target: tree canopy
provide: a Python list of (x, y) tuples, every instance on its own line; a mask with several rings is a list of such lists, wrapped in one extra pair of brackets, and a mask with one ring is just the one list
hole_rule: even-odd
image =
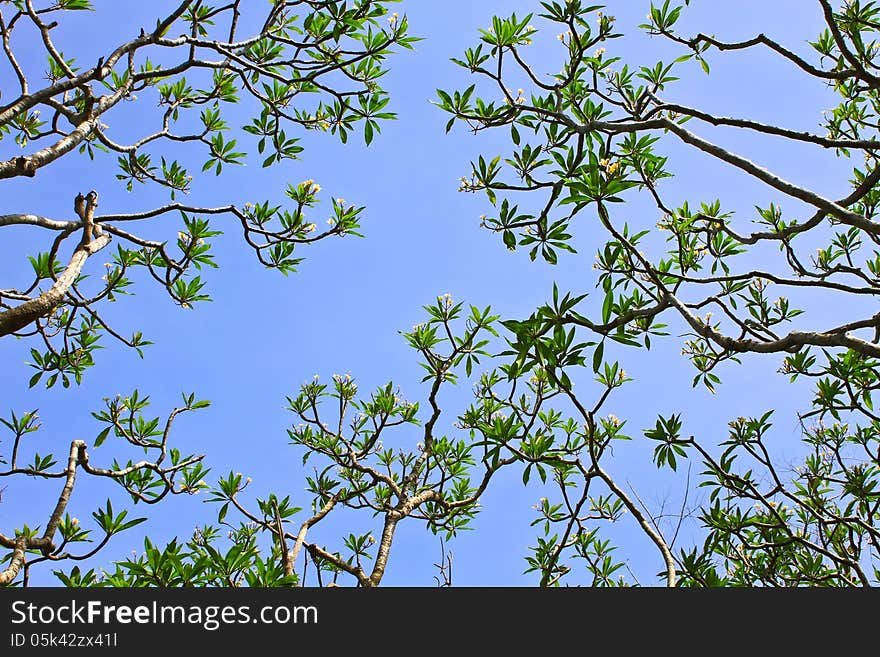
[[(490, 16), (436, 84), (432, 110), (450, 135), (466, 134), (481, 154), (460, 154), (458, 191), (482, 214), (467, 230), (501, 238), (502, 251), (525, 252), (521, 276), (550, 268), (552, 281), (541, 304), (510, 315), (493, 303), (444, 293), (422, 306), (419, 322), (399, 334), (413, 353), (411, 381), (363, 387), (353, 374), (316, 375), (286, 397), (287, 437), (301, 465), (263, 483), (236, 468), (217, 477), (210, 454), (175, 447), (172, 425), (178, 416), (210, 405), (189, 391), (164, 417), (146, 413), (151, 400), (140, 391), (109, 397), (92, 416), (101, 427), (91, 442), (73, 438), (65, 461), (37, 448), (38, 411), (10, 412), (0, 475), (8, 479), (0, 544), (9, 552), (0, 583), (26, 583), (33, 566), (48, 561), (61, 583), (72, 586), (379, 586), (400, 552), (403, 527), (420, 526), (439, 538), (436, 583), (454, 585), (452, 550), (470, 529), (484, 554), (509, 549), (479, 523), (508, 499), (503, 522), (531, 527), (535, 535), (522, 560), (528, 581), (543, 586), (872, 586), (880, 582), (880, 419), (873, 406), (880, 352), (880, 250), (877, 116), (880, 112), (880, 6), (873, 2), (810, 2), (819, 30), (792, 44), (765, 32), (729, 39), (705, 2), (648, 2), (636, 21), (631, 7), (553, 0)], [(28, 257), (33, 275), (0, 293), (0, 334), (6, 349), (27, 345), (33, 371), (26, 384), (74, 395), (107, 335), (150, 361), (151, 342), (132, 315), (123, 331), (106, 314), (107, 305), (151, 280), (183, 310), (208, 300), (206, 270), (217, 267), (211, 244), (231, 220), (262, 267), (295, 274), (304, 246), (333, 236), (360, 235), (363, 206), (337, 198), (322, 208), (315, 179), (283, 185), (285, 200), (225, 198), (205, 207), (185, 201), (203, 181), (251, 160), (271, 172), (299, 159), (308, 132), (377, 147), (381, 123), (394, 118), (395, 97), (380, 86), (394, 62), (414, 56), (405, 2), (302, 0), (217, 5), (185, 0), (139, 33), (108, 41), (95, 62), (79, 64), (56, 44), (70, 15), (103, 8), (84, 0), (0, 2), (0, 26), (5, 56), (0, 131), (5, 149), (0, 178), (29, 178), (51, 189), (51, 172), (61, 158), (115, 162), (115, 180), (94, 180), (85, 169), (67, 219), (30, 211), (26, 194), (7, 199), (0, 227), (29, 229)], [(793, 80), (831, 108), (796, 103), (774, 117), (767, 94), (754, 93), (733, 109), (700, 97), (685, 80), (712, 80), (718, 66), (734, 71), (741, 61), (758, 61), (772, 90)], [(181, 492), (205, 498), (200, 527), (179, 527), (171, 543), (145, 538), (143, 552), (93, 565), (113, 535), (138, 526), (150, 536), (149, 514), (135, 514)], [(746, 385), (726, 416), (695, 419), (708, 396), (723, 396), (727, 379), (740, 376), (757, 392), (770, 376), (789, 389), (785, 412)], [(120, 483), (123, 495), (102, 499), (88, 529), (67, 510), (79, 473)], [(99, 191), (114, 184), (152, 204), (145, 211), (98, 212)], [(248, 341), (284, 327), (262, 324), (259, 309), (240, 309)], [(412, 171), (404, 158), (374, 164), (404, 188)], [(62, 489), (35, 508), (22, 480)], [(429, 223), (445, 212), (428, 204), (394, 210)], [(290, 345), (290, 353), (334, 348), (334, 322), (324, 318), (325, 345)], [(541, 496), (531, 509), (518, 508), (510, 483)], [(93, 465), (93, 452), (106, 442), (117, 456), (110, 465)], [(591, 258), (578, 277), (555, 274)], [(650, 368), (662, 370), (652, 385), (638, 387)], [(426, 263), (446, 256), (421, 243)], [(414, 33), (431, 42), (431, 25), (414, 26)], [(126, 301), (153, 313), (150, 297)], [(260, 378), (265, 362), (240, 376)], [(691, 388), (667, 397), (679, 379)], [(312, 215), (330, 213), (323, 230)], [(391, 283), (374, 283), (394, 299)], [(742, 94), (758, 83), (749, 73)]]

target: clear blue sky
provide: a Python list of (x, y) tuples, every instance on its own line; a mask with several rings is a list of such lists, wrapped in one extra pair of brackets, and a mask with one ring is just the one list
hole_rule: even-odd
[[(540, 7), (529, 0), (405, 1), (395, 10), (408, 13), (413, 34), (426, 39), (393, 59), (386, 83), (398, 121), (386, 124), (370, 148), (305, 134), (303, 160), (261, 170), (256, 160), (243, 168), (229, 167), (221, 178), (199, 176), (189, 202), (211, 205), (269, 198), (280, 202), (285, 184), (310, 178), (322, 184), (325, 202), (333, 195), (364, 206), (364, 239), (328, 240), (309, 250), (300, 272), (287, 278), (261, 269), (231, 223), (215, 249), (221, 269), (207, 273), (214, 302), (181, 312), (145, 279), (136, 286), (137, 295), (104, 309), (125, 330), (141, 330), (154, 344), (143, 359), (109, 341), (79, 388), (28, 389), (28, 342), (0, 341), (0, 413), (38, 408), (44, 424), (39, 451), (63, 454), (72, 439), (92, 440), (99, 427), (90, 416), (104, 397), (137, 389), (152, 396), (154, 413), (165, 414), (186, 390), (214, 402), (211, 408), (179, 420), (173, 438), (184, 450), (206, 451), (213, 478), (232, 469), (253, 477), (255, 490), (290, 495), (307, 507), (300, 451), (287, 445), (285, 429), (294, 418), (284, 410), (284, 397), (315, 374), (351, 373), (365, 391), (393, 379), (411, 401), (425, 398), (416, 356), (397, 333), (424, 319), (421, 307), (443, 293), (521, 319), (548, 298), (554, 279), (563, 290), (586, 291), (594, 286), (593, 257), (601, 235), (591, 225), (589, 213), (574, 222), (578, 255), (564, 255), (556, 267), (530, 262), (524, 252), (508, 253), (498, 238), (479, 228), (479, 215), (490, 211), (485, 197), (457, 193), (458, 177), (468, 174), (471, 158), (509, 152), (505, 132), (475, 138), (459, 127), (444, 135), (446, 116), (430, 103), (436, 88), (463, 88), (471, 82), (449, 59), (477, 42), (477, 29), (487, 27), (493, 13), (524, 15)], [(624, 482), (631, 481), (649, 507), (679, 508), (684, 478), (657, 477), (641, 429), (652, 424), (657, 413), (686, 412), (685, 431), (720, 441), (730, 418), (777, 408), (775, 443), (780, 454), (795, 449), (799, 434), (795, 414), (808, 400), (776, 373), (779, 358), (747, 359), (745, 368), (725, 368), (718, 396), (689, 386), (695, 372), (679, 355), (680, 339), (672, 335), (649, 354), (627, 352), (621, 362), (637, 381), (611, 399), (606, 409), (627, 420), (635, 441), (617, 448), (608, 468)], [(681, 66), (682, 80), (670, 89), (670, 98), (719, 113), (813, 130), (832, 101), (828, 91), (762, 51), (711, 56), (712, 76), (705, 76), (696, 64)], [(516, 471), (495, 480), (472, 531), (453, 541), (456, 585), (527, 585), (537, 581), (523, 573), (528, 546), (535, 543), (531, 506), (543, 493), (535, 486), (524, 489)], [(114, 158), (65, 157), (30, 180), (5, 181), (0, 212), (29, 212), (59, 219), (70, 218), (75, 193), (98, 190), (102, 212), (137, 211), (165, 202), (160, 190), (147, 188), (128, 194), (115, 179)], [(821, 28), (819, 4), (795, 0), (695, 0), (680, 28), (685, 32), (705, 31), (731, 41), (763, 32), (804, 53)], [(665, 187), (676, 201), (722, 199), (726, 207), (747, 213), (780, 197), (666, 139), (676, 177)], [(778, 148), (777, 142), (699, 129), (800, 184), (835, 196), (846, 190), (846, 167), (804, 148)], [(96, 13), (75, 15), (64, 52), (86, 65), (119, 38), (150, 22), (167, 3), (98, 1)], [(384, 583), (390, 585), (431, 585), (440, 549), (436, 539), (414, 520), (402, 524)], [(635, 34), (650, 6), (646, 0), (615, 0), (606, 9), (633, 38), (608, 44), (609, 54), (623, 54), (631, 62), (650, 65), (673, 52), (665, 43)], [(143, 530), (158, 542), (189, 535), (195, 525), (213, 521), (216, 509), (195, 498), (174, 497), (152, 509)], [(0, 504), (0, 528), (9, 533), (17, 522), (42, 523), (57, 495), (57, 483), (12, 484)], [(30, 270), (25, 255), (45, 246), (38, 230), (4, 229), (0, 246), (0, 287), (16, 286)], [(614, 530), (633, 570), (644, 584), (655, 583), (661, 561), (628, 519)], [(529, 53), (538, 72), (556, 72), (562, 57), (553, 29), (535, 18), (535, 27), (546, 32)], [(83, 519), (108, 490), (121, 503), (118, 488), (81, 478), (72, 507)], [(115, 538), (93, 563), (105, 564), (142, 546), (142, 532), (132, 531)], [(446, 431), (466, 405), (471, 386), (465, 382), (442, 397)], [(342, 514), (309, 535), (333, 548), (352, 520)], [(658, 218), (649, 199), (634, 198), (623, 210), (636, 223), (652, 227)], [(128, 122), (153, 118), (152, 107), (131, 107)], [(0, 66), (1, 88), (12, 88), (11, 71)], [(38, 584), (55, 582), (43, 568), (33, 576)], [(360, 527), (377, 526), (363, 513), (353, 521)], [(11, 140), (2, 141), (3, 158), (11, 157)], [(414, 431), (397, 439), (416, 443), (419, 433)], [(99, 463), (105, 456), (103, 447), (92, 456)], [(577, 381), (587, 391), (589, 378)]]

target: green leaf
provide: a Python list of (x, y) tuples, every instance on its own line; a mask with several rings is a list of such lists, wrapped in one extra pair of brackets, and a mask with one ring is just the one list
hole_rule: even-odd
[(610, 322), (614, 299), (613, 289), (609, 288), (606, 293), (603, 303), (602, 312), (602, 320), (605, 325)]
[(107, 438), (112, 427), (108, 426), (99, 433), (95, 440), (94, 447), (96, 448), (100, 446)]
[(516, 238), (514, 233), (510, 230), (505, 230), (502, 235), (503, 241), (506, 247), (510, 250), (515, 250), (516, 246)]
[(604, 349), (604, 338), (597, 346), (595, 350), (593, 355), (593, 359), (592, 363), (594, 372), (598, 373), (603, 359)]

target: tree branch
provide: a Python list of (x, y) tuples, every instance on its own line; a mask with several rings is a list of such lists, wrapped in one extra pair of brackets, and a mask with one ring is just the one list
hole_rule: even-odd
[(110, 236), (103, 234), (93, 239), (92, 230), (94, 212), (97, 196), (92, 192), (86, 199), (84, 206), (80, 208), (83, 228), (83, 237), (65, 269), (49, 289), (33, 299), (0, 313), (0, 336), (8, 335), (18, 331), (39, 319), (48, 315), (61, 304), (71, 287), (79, 276), (86, 261), (90, 256), (104, 248), (110, 241)]

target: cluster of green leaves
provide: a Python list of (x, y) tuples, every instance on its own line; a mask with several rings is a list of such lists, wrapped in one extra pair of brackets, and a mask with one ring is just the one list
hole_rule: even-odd
[[(134, 183), (154, 182), (169, 188), (172, 194), (188, 191), (192, 178), (183, 162), (161, 156), (161, 170), (152, 163), (156, 156), (141, 151), (140, 144), (161, 143), (175, 125), (188, 126), (188, 112), (197, 111), (201, 131), (186, 135), (186, 140), (201, 142), (209, 153), (200, 170), (221, 173), (225, 165), (243, 164), (246, 157), (235, 138), (226, 137), (232, 127), (222, 116), (224, 105), (255, 100), (260, 110), (243, 131), (258, 138), (257, 147), (264, 167), (286, 160), (297, 159), (303, 148), (289, 130), (297, 127), (336, 134), (344, 143), (360, 122), (368, 145), (380, 128), (379, 121), (396, 118), (394, 113), (385, 111), (389, 98), (378, 82), (387, 71), (384, 61), (394, 46), (410, 48), (417, 39), (408, 35), (407, 19), (394, 14), (385, 26), (379, 21), (388, 15), (387, 2), (364, 0), (350, 5), (333, 1), (306, 3), (298, 0), (273, 3), (258, 35), (239, 41), (231, 39), (222, 19), (231, 18), (231, 8), (195, 3), (178, 19), (192, 36), (184, 48), (196, 47), (183, 65), (164, 69), (184, 69), (186, 74), (163, 75), (163, 68), (147, 56), (135, 66), (112, 71), (104, 86), (112, 93), (123, 91), (129, 100), (153, 90), (162, 110), (163, 131), (142, 139), (136, 148), (128, 148), (118, 159), (122, 179), (130, 191)], [(228, 56), (227, 62), (220, 66), (198, 56), (216, 53)], [(111, 144), (97, 140), (96, 148), (115, 151)], [(207, 68), (211, 75), (205, 80), (199, 79), (199, 68)]]
[[(70, 560), (78, 561), (92, 557), (105, 547), (112, 536), (137, 526), (146, 521), (145, 517), (130, 518), (128, 509), (115, 510), (109, 497), (91, 513), (99, 538), (95, 538), (96, 530), (85, 527), (68, 509), (79, 469), (83, 476), (110, 479), (122, 487), (134, 503), (156, 504), (170, 494), (194, 494), (206, 487), (204, 479), (210, 471), (202, 464), (204, 455), (185, 454), (169, 443), (172, 424), (178, 415), (207, 407), (209, 402), (196, 399), (193, 394), (183, 395), (183, 404), (170, 412), (163, 424), (159, 418), (143, 415), (151, 400), (135, 390), (131, 395), (105, 399), (105, 409), (92, 414), (97, 421), (106, 426), (97, 433), (91, 451), (83, 441), (73, 441), (68, 459), (58, 459), (53, 453), (43, 454), (29, 447), (41, 425), (37, 410), (0, 419), (14, 437), (0, 458), (0, 478), (63, 479), (66, 483), (54, 508), (46, 509), (44, 522), (33, 522), (33, 515), (38, 512), (27, 504), (30, 520), (15, 529), (15, 538), (25, 538), (28, 555), (21, 580), (27, 582), (30, 569), (45, 561), (57, 564)], [(141, 455), (136, 460), (129, 458), (124, 464), (115, 458), (109, 468), (96, 466), (92, 461), (93, 453), (112, 436), (116, 440), (102, 448), (118, 453), (121, 445), (129, 452), (134, 447)], [(6, 547), (11, 539), (0, 534), (0, 541)], [(31, 451), (32, 457), (28, 462), (23, 451)], [(67, 464), (59, 469), (59, 460)]]
[(682, 586), (851, 586), (874, 585), (880, 576), (874, 555), (877, 538), (877, 510), (880, 497), (876, 458), (879, 427), (875, 419), (866, 426), (855, 422), (824, 422), (825, 411), (818, 411), (817, 422), (804, 427), (805, 455), (799, 465), (783, 468), (771, 459), (769, 420), (773, 410), (755, 418), (740, 417), (730, 422), (729, 438), (720, 444), (725, 450), (715, 458), (692, 439), (677, 443), (700, 451), (706, 467), (703, 485), (709, 487), (709, 501), (701, 512), (701, 519), (708, 532), (703, 546), (680, 552)]
[(147, 537), (144, 543), (144, 552), (129, 559), (115, 562), (113, 570), (109, 571), (91, 569), (84, 571), (77, 565), (68, 572), (56, 571), (56, 575), (65, 586), (74, 587), (238, 587), (243, 586), (258, 587), (291, 586), (297, 583), (297, 576), (285, 576), (280, 555), (275, 551), (268, 560), (264, 560), (257, 542), (258, 535), (253, 525), (242, 524), (238, 529), (228, 531), (225, 542), (218, 528), (208, 526), (197, 528), (190, 540), (183, 543), (173, 540), (163, 548), (156, 547)]
[[(558, 323), (549, 335), (540, 335), (539, 327), (547, 318), (543, 312), (526, 321), (504, 321), (511, 334), (507, 341), (510, 348), (501, 354), (511, 359), (495, 371), (482, 376), (477, 387), (478, 402), (461, 416), (461, 425), (478, 436), (485, 451), (484, 461), (492, 469), (518, 464), (522, 469), (522, 483), (529, 486), (533, 473), (538, 475), (542, 489), (559, 493), (559, 503), (542, 496), (534, 508), (538, 513), (533, 523), (543, 530), (527, 559), (527, 572), (537, 572), (544, 587), (558, 585), (571, 575), (579, 576), (571, 564), (573, 560), (582, 561), (592, 585), (621, 585), (625, 580), (613, 575), (624, 565), (611, 555), (617, 549), (601, 535), (603, 526), (617, 521), (628, 512), (628, 502), (617, 495), (612, 480), (599, 464), (616, 442), (632, 440), (624, 431), (626, 422), (603, 410), (614, 391), (632, 381), (617, 361), (604, 360), (601, 344), (593, 353), (592, 362), (595, 398), (591, 405), (573, 392), (573, 377), (589, 363), (585, 352), (596, 343), (575, 343), (575, 329), (566, 330)], [(553, 292), (555, 312), (565, 312), (581, 300)]]
[[(160, 417), (145, 418), (143, 412), (150, 404), (150, 397), (141, 397), (136, 389), (131, 395), (105, 399), (105, 409), (92, 414), (95, 419), (106, 425), (97, 435), (94, 442), (94, 448), (100, 447), (111, 434), (131, 445), (142, 448), (145, 454), (156, 454), (155, 460), (146, 467), (139, 467), (131, 459), (124, 464), (114, 461), (112, 471), (119, 474), (113, 476), (132, 497), (134, 502), (156, 503), (170, 492), (193, 494), (208, 486), (203, 479), (209, 472), (201, 462), (202, 458), (193, 454), (183, 455), (178, 448), (169, 448), (168, 443), (172, 423), (178, 414), (209, 407), (210, 403), (205, 400), (197, 400), (194, 394), (183, 395), (183, 405), (170, 413), (165, 423), (160, 425)], [(166, 458), (171, 462), (168, 467), (162, 466)]]

